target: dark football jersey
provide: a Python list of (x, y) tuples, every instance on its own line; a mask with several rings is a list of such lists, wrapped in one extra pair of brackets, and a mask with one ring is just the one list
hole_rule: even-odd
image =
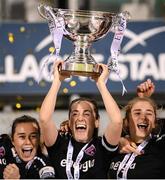
[[(156, 138), (152, 138), (143, 150), (144, 154), (137, 156), (136, 156), (129, 169), (128, 168), (127, 177), (129, 179), (165, 179), (165, 135), (160, 136), (162, 137)], [(117, 177), (117, 172), (120, 164), (124, 158), (125, 156), (125, 154), (118, 154), (114, 159), (113, 157), (111, 164), (110, 163), (109, 178), (112, 179), (116, 179)], [(119, 177), (122, 177), (122, 173), (125, 171), (122, 169), (119, 175)]]
[[(112, 146), (106, 142), (105, 138), (98, 137), (94, 137), (90, 142), (86, 148), (85, 148), (83, 157), (80, 162), (79, 168), (80, 170), (80, 176), (78, 176), (82, 179), (86, 179), (86, 178), (90, 179), (94, 179), (98, 178), (99, 179), (103, 179), (107, 178), (107, 175), (110, 163), (111, 158), (116, 154), (118, 147), (119, 146)], [(66, 158), (67, 154), (68, 144), (70, 140), (73, 146), (73, 153), (72, 160), (71, 173), (74, 174), (74, 164), (76, 160), (78, 154), (82, 148), (86, 144), (78, 142), (77, 142), (72, 138), (67, 136), (62, 136), (59, 134), (57, 138), (56, 142), (52, 147), (48, 147), (48, 151), (51, 162), (52, 160), (52, 165), (54, 166), (56, 174), (56, 178), (58, 178), (67, 179), (66, 170)]]

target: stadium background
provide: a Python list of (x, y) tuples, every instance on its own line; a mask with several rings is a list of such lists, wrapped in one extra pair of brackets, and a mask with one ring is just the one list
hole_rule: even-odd
[[(36, 83), (41, 63), (50, 53), (53, 47), (46, 20), (42, 19), (38, 13), (37, 7), (41, 1), (35, 0), (1, 0), (0, 4), (0, 90), (0, 133), (9, 132), (10, 126), (14, 118), (24, 114), (28, 114), (38, 118), (38, 114), (41, 103), (50, 86), (50, 81), (47, 71), (40, 84)], [(125, 105), (128, 100), (136, 95), (136, 86), (141, 82), (148, 78), (152, 79), (156, 86), (156, 90), (153, 96), (159, 106), (159, 118), (165, 118), (165, 48), (164, 44), (165, 36), (165, 0), (80, 0), (62, 0), (54, 1), (54, 6), (60, 8), (82, 9), (95, 10), (114, 12), (121, 12), (127, 9), (131, 14), (131, 20), (128, 24), (124, 39), (122, 43), (120, 58), (119, 59), (122, 78), (128, 91), (123, 97), (121, 94), (122, 88), (119, 80), (113, 73), (108, 82), (108, 86), (121, 108)], [(98, 102), (101, 112), (101, 123), (100, 133), (103, 130), (108, 120), (104, 110), (102, 101), (94, 84), (87, 78), (74, 77), (65, 82), (61, 88), (57, 103), (57, 113), (53, 115), (59, 125), (61, 121), (67, 119), (67, 108), (70, 101), (77, 96), (89, 96), (95, 98)], [(97, 61), (106, 63), (110, 55), (109, 50), (112, 40), (113, 34), (109, 33), (106, 37), (93, 44), (91, 50), (92, 54)], [(73, 44), (65, 38), (62, 43), (61, 56), (64, 60), (71, 52), (73, 48)], [(43, 46), (42, 43), (45, 39), (49, 40)]]

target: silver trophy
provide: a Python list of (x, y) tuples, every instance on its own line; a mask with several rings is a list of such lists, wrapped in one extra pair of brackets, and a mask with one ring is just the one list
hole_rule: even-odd
[(90, 76), (94, 78), (99, 76), (101, 72), (97, 67), (97, 63), (91, 55), (90, 50), (92, 43), (104, 37), (108, 32), (113, 31), (118, 27), (121, 17), (116, 14), (107, 12), (95, 11), (78, 10), (64, 9), (57, 9), (50, 5), (46, 4), (40, 4), (38, 8), (40, 15), (45, 18), (48, 22), (50, 30), (53, 34), (53, 27), (57, 28), (56, 29), (56, 38), (55, 36), (56, 45), (55, 50), (58, 51), (61, 45), (58, 39), (61, 35), (74, 42), (74, 52), (65, 60), (63, 65), (60, 71), (61, 74), (66, 75)]

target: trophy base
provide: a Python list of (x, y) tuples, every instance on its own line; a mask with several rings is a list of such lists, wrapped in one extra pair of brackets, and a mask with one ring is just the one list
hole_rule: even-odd
[(60, 71), (61, 75), (68, 76), (72, 75), (77, 76), (84, 76), (89, 77), (96, 78), (100, 76), (100, 72), (99, 71), (97, 72), (96, 68), (96, 64), (81, 63), (77, 62), (72, 62), (74, 63), (69, 62), (65, 62), (65, 63), (61, 70)]
[(87, 77), (98, 78), (100, 75), (100, 73), (94, 72), (78, 71), (73, 71), (65, 70), (61, 70), (60, 73), (61, 75), (66, 76), (74, 75), (75, 76), (83, 76)]

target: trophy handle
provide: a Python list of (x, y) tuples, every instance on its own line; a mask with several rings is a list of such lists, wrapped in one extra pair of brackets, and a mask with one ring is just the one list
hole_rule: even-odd
[(38, 11), (41, 16), (42, 17), (47, 20), (49, 20), (49, 19), (46, 14), (46, 11), (50, 11), (49, 12), (54, 19), (56, 19), (56, 14), (58, 14), (57, 11), (58, 13), (58, 9), (55, 10), (57, 10), (56, 13), (54, 13), (53, 8), (50, 6), (42, 4), (41, 3), (38, 7)]
[(125, 18), (126, 20), (126, 24), (131, 18), (131, 16), (129, 12), (128, 11), (124, 11), (124, 12), (116, 14), (116, 15), (112, 17), (112, 25), (109, 31), (115, 33), (117, 31), (120, 24), (121, 18)]
[(41, 16), (42, 18), (43, 16), (43, 18), (48, 20), (47, 16), (45, 14), (45, 5), (41, 4), (38, 6), (38, 11)]

